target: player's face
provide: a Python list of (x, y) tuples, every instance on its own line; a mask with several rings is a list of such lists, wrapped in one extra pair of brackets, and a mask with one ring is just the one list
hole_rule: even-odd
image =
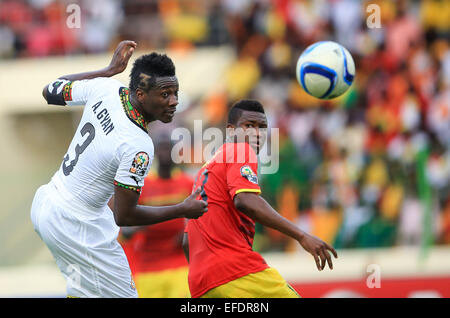
[(160, 77), (156, 78), (155, 83), (149, 90), (142, 95), (141, 103), (144, 113), (144, 117), (149, 120), (159, 120), (164, 123), (168, 123), (172, 121), (178, 102), (178, 93), (179, 87), (177, 78), (175, 76), (171, 77)]
[(255, 151), (258, 154), (260, 150), (263, 146), (266, 140), (267, 132), (267, 120), (265, 114), (259, 112), (249, 111), (242, 111), (241, 117), (239, 119), (235, 128), (239, 128), (234, 130), (234, 134), (239, 138), (237, 139), (245, 140)]

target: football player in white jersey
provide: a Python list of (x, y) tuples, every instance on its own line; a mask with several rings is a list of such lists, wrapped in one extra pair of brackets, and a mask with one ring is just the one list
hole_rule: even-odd
[[(165, 123), (171, 122), (178, 103), (178, 84), (173, 63), (167, 56), (154, 53), (143, 55), (134, 62), (128, 88), (110, 77), (124, 71), (137, 43), (131, 41), (123, 41), (118, 46), (108, 67), (97, 71), (63, 76), (45, 87), (42, 94), (49, 104), (60, 105), (85, 105), (79, 126), (59, 169), (48, 184), (42, 186), (36, 191), (31, 210), (31, 217), (35, 230), (51, 251), (67, 283), (67, 296), (72, 297), (137, 297), (136, 291), (127, 259), (117, 239), (120, 226), (148, 225), (176, 218), (197, 218), (207, 211), (207, 203), (196, 198), (200, 190), (196, 191), (183, 202), (175, 206), (153, 207), (137, 205), (140, 192), (154, 156), (153, 143), (147, 131), (147, 124), (152, 121), (159, 120)], [(114, 212), (106, 205), (114, 194)]]

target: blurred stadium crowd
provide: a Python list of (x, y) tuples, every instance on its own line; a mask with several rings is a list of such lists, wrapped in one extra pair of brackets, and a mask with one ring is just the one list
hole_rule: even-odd
[[(204, 99), (193, 103), (192, 107), (201, 107), (206, 121), (212, 126), (224, 126), (228, 107), (237, 99), (249, 97), (262, 101), (265, 106), (270, 126), (280, 128), (280, 167), (277, 174), (262, 176), (263, 195), (284, 216), (338, 248), (361, 248), (427, 244), (450, 244), (450, 47), (450, 2), (445, 0), (403, 1), (315, 0), (127, 0), (66, 1), (46, 0), (6, 0), (0, 2), (0, 57), (4, 59), (103, 52), (113, 49), (120, 39), (136, 40), (140, 49), (167, 48), (189, 51), (201, 46), (232, 45), (237, 57), (225, 74), (223, 85), (205, 94)], [(306, 95), (297, 83), (295, 77), (295, 63), (300, 54), (309, 44), (322, 40), (334, 40), (345, 46), (353, 55), (357, 71), (354, 85), (344, 96), (332, 101), (320, 101)], [(259, 228), (255, 242), (257, 250), (296, 250), (296, 245), (277, 232)], [(82, 16), (81, 28), (67, 29), (67, 4), (79, 3)], [(381, 10), (381, 28), (369, 28), (366, 23), (371, 13), (366, 11), (368, 3), (377, 4)], [(178, 118), (177, 125), (184, 125), (182, 118)]]

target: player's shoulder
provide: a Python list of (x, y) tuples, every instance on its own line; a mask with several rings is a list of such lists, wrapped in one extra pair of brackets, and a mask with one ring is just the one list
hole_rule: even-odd
[(244, 142), (240, 143), (227, 142), (222, 145), (215, 153), (213, 157), (204, 164), (202, 168), (211, 169), (221, 169), (226, 170), (230, 164), (243, 163), (247, 164), (250, 163), (257, 163), (257, 158), (256, 154), (254, 150), (249, 144)]
[(119, 146), (117, 147), (118, 151), (122, 153), (129, 152), (143, 152), (147, 154), (152, 159), (154, 155), (154, 146), (152, 138), (146, 133), (133, 131), (134, 132), (126, 131), (126, 133), (122, 134), (120, 138)]
[(228, 151), (235, 150), (239, 151), (242, 150), (250, 151), (254, 152), (253, 148), (246, 142), (226, 142), (225, 144), (224, 142), (223, 148)]
[(230, 142), (231, 143), (225, 143), (223, 147), (223, 151), (225, 159), (227, 164), (246, 163), (257, 163), (257, 156), (254, 149), (247, 143), (245, 142), (234, 143)]
[(145, 147), (152, 150), (154, 149), (154, 146), (153, 141), (149, 134), (143, 131), (139, 130), (136, 130), (141, 132), (143, 133), (136, 133), (136, 131), (128, 131), (128, 133), (123, 135), (123, 140), (122, 142), (126, 143), (128, 146), (133, 147)]

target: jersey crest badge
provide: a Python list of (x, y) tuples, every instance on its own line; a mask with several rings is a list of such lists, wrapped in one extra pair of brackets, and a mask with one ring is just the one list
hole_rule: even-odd
[(257, 176), (250, 167), (251, 166), (245, 165), (241, 167), (240, 171), (242, 176), (248, 180), (249, 181), (255, 184), (258, 184), (258, 178)]
[(149, 164), (149, 157), (147, 153), (145, 152), (141, 152), (137, 153), (134, 159), (131, 167), (129, 171), (134, 174), (138, 175), (139, 176), (144, 176), (146, 171)]

